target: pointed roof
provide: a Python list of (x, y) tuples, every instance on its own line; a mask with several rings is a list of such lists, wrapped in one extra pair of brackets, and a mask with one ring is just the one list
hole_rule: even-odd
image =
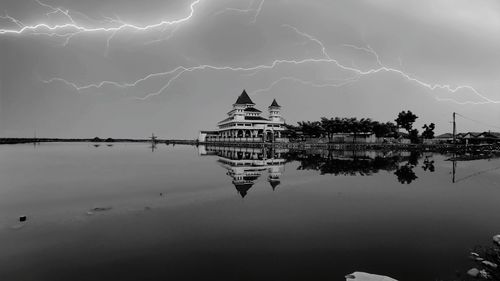
[(273, 101), (271, 105), (269, 106), (272, 107), (280, 107), (280, 106), (276, 101), (276, 99), (273, 99)]
[(269, 181), (271, 186), (273, 190), (274, 191), (276, 187), (280, 184), (280, 181), (278, 180), (272, 180), (274, 181)]
[(252, 183), (232, 183), (234, 184), (237, 191), (243, 199), (246, 195), (247, 195), (248, 191), (253, 185)]
[(250, 98), (246, 92), (246, 90), (243, 90), (242, 94), (240, 95), (235, 103), (236, 104), (254, 104), (252, 100)]

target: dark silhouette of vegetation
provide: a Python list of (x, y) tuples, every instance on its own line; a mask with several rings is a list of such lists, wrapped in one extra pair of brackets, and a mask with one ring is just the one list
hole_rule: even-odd
[(398, 115), (398, 116), (395, 120), (395, 121), (399, 128), (401, 128), (405, 129), (409, 134), (412, 129), (413, 125), (413, 124), (416, 120), (418, 117), (410, 111), (409, 110), (407, 111), (401, 111)]
[(396, 125), (397, 123), (398, 128), (402, 128), (406, 130), (409, 138), (412, 143), (418, 143), (419, 141), (418, 135), (418, 131), (417, 129), (413, 129), (413, 124), (416, 120), (418, 117), (410, 111), (406, 111), (402, 111), (397, 115), (399, 116), (395, 119)]
[(418, 178), (413, 170), (414, 166), (410, 165), (409, 163), (398, 168), (394, 173), (397, 177), (398, 181), (403, 184), (410, 184), (410, 183)]
[(374, 121), (372, 125), (372, 130), (375, 135), (379, 138), (384, 137), (397, 137), (397, 128), (396, 124), (392, 123), (393, 122), (379, 123), (378, 121)]
[[(286, 136), (292, 139), (297, 139), (301, 137), (308, 138), (318, 138), (325, 137), (330, 142), (334, 141), (336, 135), (341, 134), (348, 134), (352, 136), (352, 141), (356, 143), (356, 140), (361, 134), (368, 135), (374, 134), (377, 138), (397, 138), (399, 134), (398, 130), (401, 128), (407, 131), (408, 137), (412, 143), (420, 143), (419, 131), (413, 128), (413, 124), (418, 117), (409, 110), (400, 112), (395, 120), (396, 123), (390, 122), (383, 122), (375, 121), (370, 118), (365, 118), (357, 119), (356, 117), (346, 118), (337, 117), (333, 118), (322, 117), (319, 121), (302, 121), (298, 122), (297, 126), (291, 125), (285, 125), (287, 129)], [(431, 123), (423, 126), (424, 131), (421, 137), (430, 139), (434, 137), (435, 124)]]
[(411, 129), (408, 136), (411, 142), (415, 144), (420, 142), (419, 135), (419, 133), (417, 129)]
[(313, 138), (326, 137), (329, 141), (333, 141), (334, 136), (337, 134), (353, 134), (353, 143), (360, 134), (370, 134), (374, 133), (377, 137), (393, 137), (397, 135), (397, 126), (391, 122), (381, 123), (368, 118), (362, 118), (358, 120), (357, 118), (338, 118), (340, 117), (330, 118), (322, 117), (320, 121), (299, 121), (297, 126), (291, 125), (286, 125), (287, 130), (286, 135), (291, 138), (298, 138), (300, 133), (302, 133), (304, 137)]
[(434, 138), (434, 134), (435, 124), (433, 123), (428, 124), (430, 125), (424, 124), (425, 125), (421, 128), (425, 131), (422, 132), (422, 138), (427, 139), (432, 139)]
[[(294, 161), (298, 161), (300, 164), (297, 169), (300, 170), (312, 170), (319, 171), (321, 175), (332, 174), (330, 175), (357, 176), (367, 176), (375, 174), (381, 171), (394, 171), (398, 181), (403, 184), (409, 184), (418, 178), (413, 170), (418, 165), (418, 161), (421, 156), (419, 152), (413, 152), (408, 156), (404, 156), (396, 155), (388, 157), (384, 157), (378, 156), (374, 158), (363, 156), (356, 156), (356, 152), (352, 152), (352, 156), (345, 158), (337, 155), (338, 151), (329, 151), (317, 151), (313, 153), (304, 151), (299, 151), (291, 152), (286, 155), (287, 162)], [(427, 157), (422, 168), (426, 171), (434, 172), (434, 161)], [(400, 167), (398, 164), (406, 160), (408, 162)]]
[(423, 162), (422, 170), (423, 169), (425, 171), (433, 172), (435, 171), (434, 160), (433, 160), (428, 157), (427, 156)]

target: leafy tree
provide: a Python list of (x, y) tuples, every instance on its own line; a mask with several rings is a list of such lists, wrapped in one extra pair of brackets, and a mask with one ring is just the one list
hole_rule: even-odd
[(355, 116), (352, 118), (346, 118), (344, 122), (344, 126), (343, 126), (346, 131), (345, 132), (353, 133), (353, 143), (355, 142), (357, 135), (361, 128), (360, 123)]
[(418, 117), (410, 111), (409, 110), (407, 111), (401, 111), (398, 115), (398, 116), (395, 120), (395, 121), (399, 128), (403, 128), (404, 129), (410, 134), (410, 132), (412, 129), (413, 124)]
[(409, 131), (409, 138), (412, 144), (413, 143), (419, 143), (418, 129), (417, 131), (417, 129), (413, 129)]
[(321, 120), (321, 126), (329, 141), (332, 141), (334, 134), (338, 133), (342, 131), (342, 121), (339, 117), (327, 119), (329, 118), (322, 117)]
[(320, 137), (323, 133), (323, 129), (321, 126), (321, 122), (317, 121), (312, 121), (314, 122), (308, 121), (301, 121), (303, 122), (298, 122), (299, 127), (305, 135), (310, 137), (312, 138), (316, 138)]
[(373, 121), (371, 125), (371, 131), (375, 134), (377, 138), (388, 137), (393, 137), (397, 136), (397, 125), (391, 122), (381, 123), (377, 121)]
[(427, 139), (432, 139), (434, 138), (434, 134), (435, 124), (433, 123), (428, 124), (430, 125), (425, 124), (422, 128), (425, 130), (422, 133), (422, 138)]
[(285, 124), (285, 129), (284, 134), (288, 137), (292, 139), (296, 139), (298, 136), (298, 131), (300, 130), (298, 126), (296, 126), (289, 124)]

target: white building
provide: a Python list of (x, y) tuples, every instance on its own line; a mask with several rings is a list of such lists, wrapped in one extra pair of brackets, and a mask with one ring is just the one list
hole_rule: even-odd
[(281, 116), (281, 106), (274, 100), (268, 108), (268, 117), (266, 118), (261, 116), (262, 111), (256, 108), (255, 105), (248, 95), (244, 89), (242, 93), (233, 105), (233, 109), (227, 113), (228, 117), (221, 121), (217, 125), (218, 129), (213, 131), (201, 131), (198, 140), (201, 142), (286, 142), (287, 140), (283, 135), (285, 121)]

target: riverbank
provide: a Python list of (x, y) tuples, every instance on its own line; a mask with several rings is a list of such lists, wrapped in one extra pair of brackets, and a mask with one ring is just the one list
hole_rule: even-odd
[(198, 142), (197, 144), (210, 146), (233, 147), (251, 147), (255, 148), (262, 147), (272, 147), (294, 149), (314, 149), (337, 150), (398, 150), (415, 151), (444, 152), (468, 152), (472, 153), (489, 152), (500, 152), (500, 144), (478, 145), (460, 145), (446, 144), (412, 144), (390, 143), (321, 143), (299, 142), (277, 143), (258, 143), (252, 142), (248, 143), (232, 142)]
[[(500, 144), (466, 145), (455, 145), (446, 143), (440, 144), (413, 144), (391, 143), (329, 143), (307, 142), (282, 142), (278, 143), (262, 142), (200, 142), (196, 140), (166, 139), (155, 139), (154, 143), (159, 144), (200, 145), (228, 147), (252, 147), (250, 148), (269, 147), (295, 149), (316, 149), (339, 150), (413, 150), (439, 152), (469, 152), (473, 153), (484, 152), (500, 152)], [(102, 138), (8, 138), (0, 138), (0, 144), (24, 144), (31, 143), (35, 144), (42, 143), (69, 142), (109, 143), (151, 143), (152, 139), (124, 139)]]
[(95, 143), (106, 142), (108, 143), (113, 142), (149, 142), (152, 140), (144, 139), (119, 139), (105, 138), (107, 139), (95, 138), (90, 139), (84, 138), (0, 138), (0, 144), (11, 144), (42, 143), (65, 142), (97, 142)]

